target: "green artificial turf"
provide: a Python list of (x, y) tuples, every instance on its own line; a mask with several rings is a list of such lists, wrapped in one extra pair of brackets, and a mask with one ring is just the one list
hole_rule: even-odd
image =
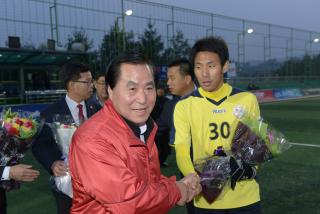
[[(264, 214), (299, 214), (320, 213), (320, 205), (319, 201), (320, 195), (319, 187), (320, 183), (320, 148), (301, 146), (294, 146), (280, 156), (263, 165), (258, 172), (258, 178), (260, 185), (263, 210)], [(271, 103), (261, 105), (261, 114), (266, 121), (285, 134), (289, 141), (297, 143), (314, 144), (320, 145), (320, 99), (308, 99), (310, 100), (290, 101)], [(8, 214), (56, 214), (54, 200), (48, 182), (49, 176), (37, 162), (33, 159), (32, 154), (28, 153), (23, 160), (24, 163), (29, 163), (41, 171), (40, 177), (36, 182), (23, 184), (19, 191), (13, 191), (8, 193)], [(168, 159), (169, 166), (161, 169), (165, 175), (178, 175), (178, 171), (175, 162), (174, 152)], [(170, 211), (170, 214), (181, 214), (186, 212), (184, 207), (176, 207)]]

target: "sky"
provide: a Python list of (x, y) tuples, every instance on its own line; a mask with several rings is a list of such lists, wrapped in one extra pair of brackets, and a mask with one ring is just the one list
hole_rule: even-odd
[(147, 0), (147, 1), (176, 6), (201, 11), (205, 11), (211, 13), (239, 18), (273, 24), (301, 29), (320, 33), (320, 0)]

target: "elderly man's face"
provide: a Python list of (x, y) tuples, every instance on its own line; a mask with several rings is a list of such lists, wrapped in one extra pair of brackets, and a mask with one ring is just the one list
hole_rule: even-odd
[(115, 108), (118, 113), (128, 120), (138, 125), (143, 125), (147, 120), (152, 111), (155, 104), (156, 98), (156, 93), (154, 81), (152, 72), (148, 66), (144, 64), (138, 65), (133, 64), (123, 63), (120, 68), (121, 73), (117, 82), (114, 88), (112, 89), (108, 87), (109, 98), (111, 99)]
[(89, 98), (91, 95), (93, 91), (93, 88), (92, 75), (90, 71), (86, 71), (88, 72), (84, 72), (80, 73), (80, 77), (78, 80), (70, 81), (68, 84), (68, 95), (73, 99), (78, 102), (80, 102)]
[(97, 96), (98, 94), (99, 100), (100, 98), (102, 102), (103, 101), (108, 98), (107, 91), (106, 92), (105, 78), (104, 76), (100, 76), (97, 80), (94, 81), (94, 86), (96, 90)]

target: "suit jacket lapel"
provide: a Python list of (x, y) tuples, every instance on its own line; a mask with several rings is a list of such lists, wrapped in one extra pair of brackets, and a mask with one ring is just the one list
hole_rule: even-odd
[(87, 117), (89, 118), (94, 114), (96, 113), (98, 109), (97, 108), (93, 103), (86, 101), (85, 102), (87, 113)]
[(65, 99), (63, 99), (61, 103), (61, 110), (62, 112), (60, 113), (67, 115), (72, 115), (71, 112), (71, 110), (69, 108)]
[(65, 115), (70, 115), (73, 120), (74, 124), (75, 122), (72, 116), (71, 111), (68, 106), (66, 101), (64, 97), (63, 100), (62, 98), (58, 104), (58, 109), (60, 110), (57, 110), (58, 114)]

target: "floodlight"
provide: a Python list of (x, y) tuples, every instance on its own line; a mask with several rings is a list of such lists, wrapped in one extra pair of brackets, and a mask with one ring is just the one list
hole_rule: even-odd
[(251, 28), (250, 27), (247, 31), (248, 35), (249, 34), (253, 33), (254, 30)]
[(130, 9), (125, 11), (125, 15), (130, 16), (133, 14), (133, 11)]

